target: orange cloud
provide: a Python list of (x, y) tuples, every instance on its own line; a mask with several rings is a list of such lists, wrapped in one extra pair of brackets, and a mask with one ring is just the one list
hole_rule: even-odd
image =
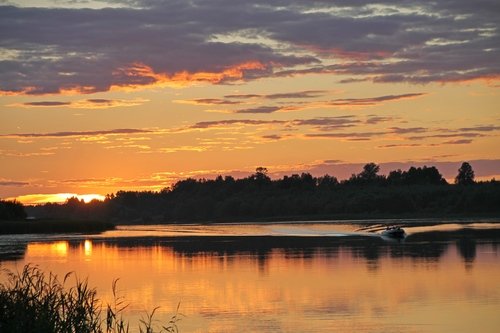
[(194, 72), (182, 71), (169, 75), (165, 73), (161, 73), (155, 72), (153, 68), (143, 63), (135, 63), (127, 68), (120, 69), (112, 74), (118, 77), (123, 77), (127, 78), (126, 83), (116, 83), (112, 85), (110, 90), (134, 89), (143, 88), (154, 86), (176, 87), (178, 88), (188, 86), (196, 83), (203, 82), (214, 84), (221, 83), (225, 81), (231, 81), (243, 79), (247, 71), (265, 70), (266, 66), (258, 61), (250, 61), (229, 67), (219, 72), (204, 72), (206, 71)]
[(138, 98), (131, 100), (122, 100), (100, 99), (92, 99), (82, 100), (72, 103), (71, 107), (74, 108), (97, 109), (111, 108), (116, 107), (123, 107), (136, 106), (141, 105), (150, 100)]
[(12, 96), (23, 95), (27, 95), (35, 93), (38, 89), (36, 87), (32, 86), (28, 86), (26, 87), (22, 87), (24, 88), (15, 91), (11, 91), (1, 90), (0, 88), (0, 96)]
[(13, 107), (34, 108), (46, 108), (65, 107), (81, 109), (101, 109), (117, 107), (137, 106), (149, 101), (148, 99), (137, 98), (132, 100), (114, 99), (110, 99), (94, 98), (92, 99), (80, 100), (72, 102), (54, 101), (37, 101), (21, 103), (11, 104), (7, 106)]
[(440, 80), (438, 81), (444, 84), (445, 83), (470, 84), (476, 82), (485, 83), (486, 85), (495, 87), (500, 81), (500, 75), (496, 74), (486, 74), (478, 77), (466, 78), (457, 77), (455, 78), (448, 78), (446, 79)]
[(22, 152), (10, 150), (0, 150), (0, 155), (6, 157), (18, 157), (20, 158), (25, 157), (46, 156), (54, 155), (55, 153), (56, 152), (50, 151), (46, 151), (48, 150), (37, 152)]
[(119, 68), (111, 73), (115, 79), (113, 83), (107, 87), (90, 86), (73, 84), (61, 87), (56, 91), (51, 91), (47, 92), (41, 91), (39, 87), (33, 86), (29, 86), (13, 91), (0, 90), (0, 96), (37, 95), (74, 95), (91, 94), (103, 91), (129, 91), (154, 87), (163, 87), (180, 88), (199, 83), (206, 83), (217, 84), (229, 81), (235, 81), (244, 79), (247, 72), (256, 71), (264, 71), (268, 67), (259, 61), (249, 61), (226, 67), (220, 71), (200, 71), (196, 72), (184, 71), (176, 72), (170, 75), (163, 72), (156, 72), (152, 67), (140, 62), (133, 63), (129, 66), (124, 68)]

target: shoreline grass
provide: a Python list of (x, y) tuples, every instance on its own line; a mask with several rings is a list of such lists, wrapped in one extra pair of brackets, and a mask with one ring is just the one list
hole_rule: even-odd
[[(36, 333), (128, 333), (131, 325), (123, 316), (123, 312), (127, 306), (123, 297), (118, 295), (116, 286), (118, 279), (114, 281), (112, 286), (114, 301), (110, 304), (105, 305), (98, 299), (96, 289), (89, 287), (87, 279), (81, 280), (72, 273), (68, 273), (61, 282), (56, 275), (51, 273), (47, 275), (36, 266), (27, 264), (21, 272), (14, 273), (6, 270), (2, 272), (8, 276), (7, 283), (0, 283), (0, 332), (5, 333), (15, 332)], [(177, 311), (165, 325), (153, 325), (153, 318), (157, 307), (139, 322), (139, 333), (178, 333), (177, 323), (180, 319)], [(75, 280), (74, 285), (67, 287), (67, 282), (73, 276)]]

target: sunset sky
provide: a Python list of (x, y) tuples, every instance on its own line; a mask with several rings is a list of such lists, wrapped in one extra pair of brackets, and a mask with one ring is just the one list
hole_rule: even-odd
[(393, 1), (343, 0), (338, 1), (184, 0), (116, 0), (112, 1), (58, 0), (0, 0), (0, 194), (0, 198), (17, 198), (28, 203), (60, 200), (69, 195), (103, 195), (122, 190), (159, 190), (182, 178), (223, 175), (246, 176), (260, 166), (267, 167), (272, 177), (309, 171), (317, 176), (327, 173), (342, 179), (360, 171), (365, 162), (380, 163), (383, 172), (411, 166), (434, 165), (451, 181), (462, 161), (469, 161), (480, 179), (500, 178), (500, 2), (496, 0), (474, 1), (467, 0), (424, 2), (411, 0)]

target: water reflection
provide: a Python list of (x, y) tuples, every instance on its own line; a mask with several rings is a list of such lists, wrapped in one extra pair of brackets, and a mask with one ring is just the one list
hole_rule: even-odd
[(89, 278), (89, 283), (96, 287), (104, 301), (112, 298), (110, 287), (113, 279), (120, 278), (119, 291), (130, 303), (127, 314), (137, 321), (147, 310), (161, 305), (158, 319), (166, 320), (181, 301), (181, 310), (186, 316), (181, 323), (181, 332), (333, 332), (471, 332), (480, 327), (483, 333), (499, 332), (500, 282), (499, 240), (494, 233), (454, 233), (411, 234), (404, 243), (388, 243), (378, 237), (283, 237), (277, 236), (225, 237), (155, 237), (83, 238), (28, 243), (21, 258), (2, 262), (2, 267), (12, 268), (31, 261), (63, 277), (67, 271), (75, 271), (80, 276)]
[(476, 241), (472, 239), (464, 238), (462, 238), (458, 240), (456, 244), (459, 252), (463, 259), (465, 264), (465, 266), (468, 270), (472, 269), (472, 266), (474, 261), (476, 257)]
[(27, 251), (26, 256), (34, 258), (41, 257), (41, 258), (48, 257), (52, 257), (60, 259), (64, 259), (68, 256), (69, 244), (67, 241), (55, 241), (57, 242), (45, 243), (30, 243), (27, 247)]
[(86, 257), (90, 257), (92, 254), (92, 242), (88, 239), (84, 241), (84, 253)]
[(245, 255), (256, 259), (260, 272), (265, 272), (271, 254), (278, 249), (283, 253), (286, 259), (292, 259), (299, 258), (304, 260), (311, 259), (319, 255), (326, 258), (337, 258), (340, 252), (347, 252), (351, 254), (354, 260), (365, 262), (369, 270), (377, 270), (380, 259), (385, 257), (396, 258), (410, 258), (416, 261), (427, 262), (438, 262), (445, 253), (449, 250), (450, 244), (454, 243), (466, 267), (471, 267), (476, 257), (478, 241), (482, 244), (491, 244), (495, 250), (500, 241), (500, 237), (484, 237), (485, 235), (471, 232), (467, 237), (450, 233), (427, 233), (423, 239), (421, 234), (408, 237), (405, 242), (386, 242), (383, 238), (365, 237), (299, 237), (277, 236), (257, 236), (239, 237), (225, 236), (189, 237), (136, 237), (83, 239), (79, 238), (52, 242), (0, 243), (0, 261), (21, 260), (26, 257), (33, 258), (42, 258), (65, 259), (68, 255), (68, 251), (75, 251), (90, 260), (94, 251), (94, 244), (104, 244), (108, 247), (115, 247), (117, 251), (153, 248), (169, 248), (172, 252), (187, 258), (205, 254), (219, 258), (233, 258), (239, 255)]

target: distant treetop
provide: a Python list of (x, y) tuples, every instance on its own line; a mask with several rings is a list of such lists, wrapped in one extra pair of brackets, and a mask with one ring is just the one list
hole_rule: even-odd
[(471, 165), (467, 162), (463, 162), (461, 166), (458, 170), (458, 173), (455, 179), (455, 183), (461, 185), (470, 185), (475, 183), (474, 179), (475, 175)]

